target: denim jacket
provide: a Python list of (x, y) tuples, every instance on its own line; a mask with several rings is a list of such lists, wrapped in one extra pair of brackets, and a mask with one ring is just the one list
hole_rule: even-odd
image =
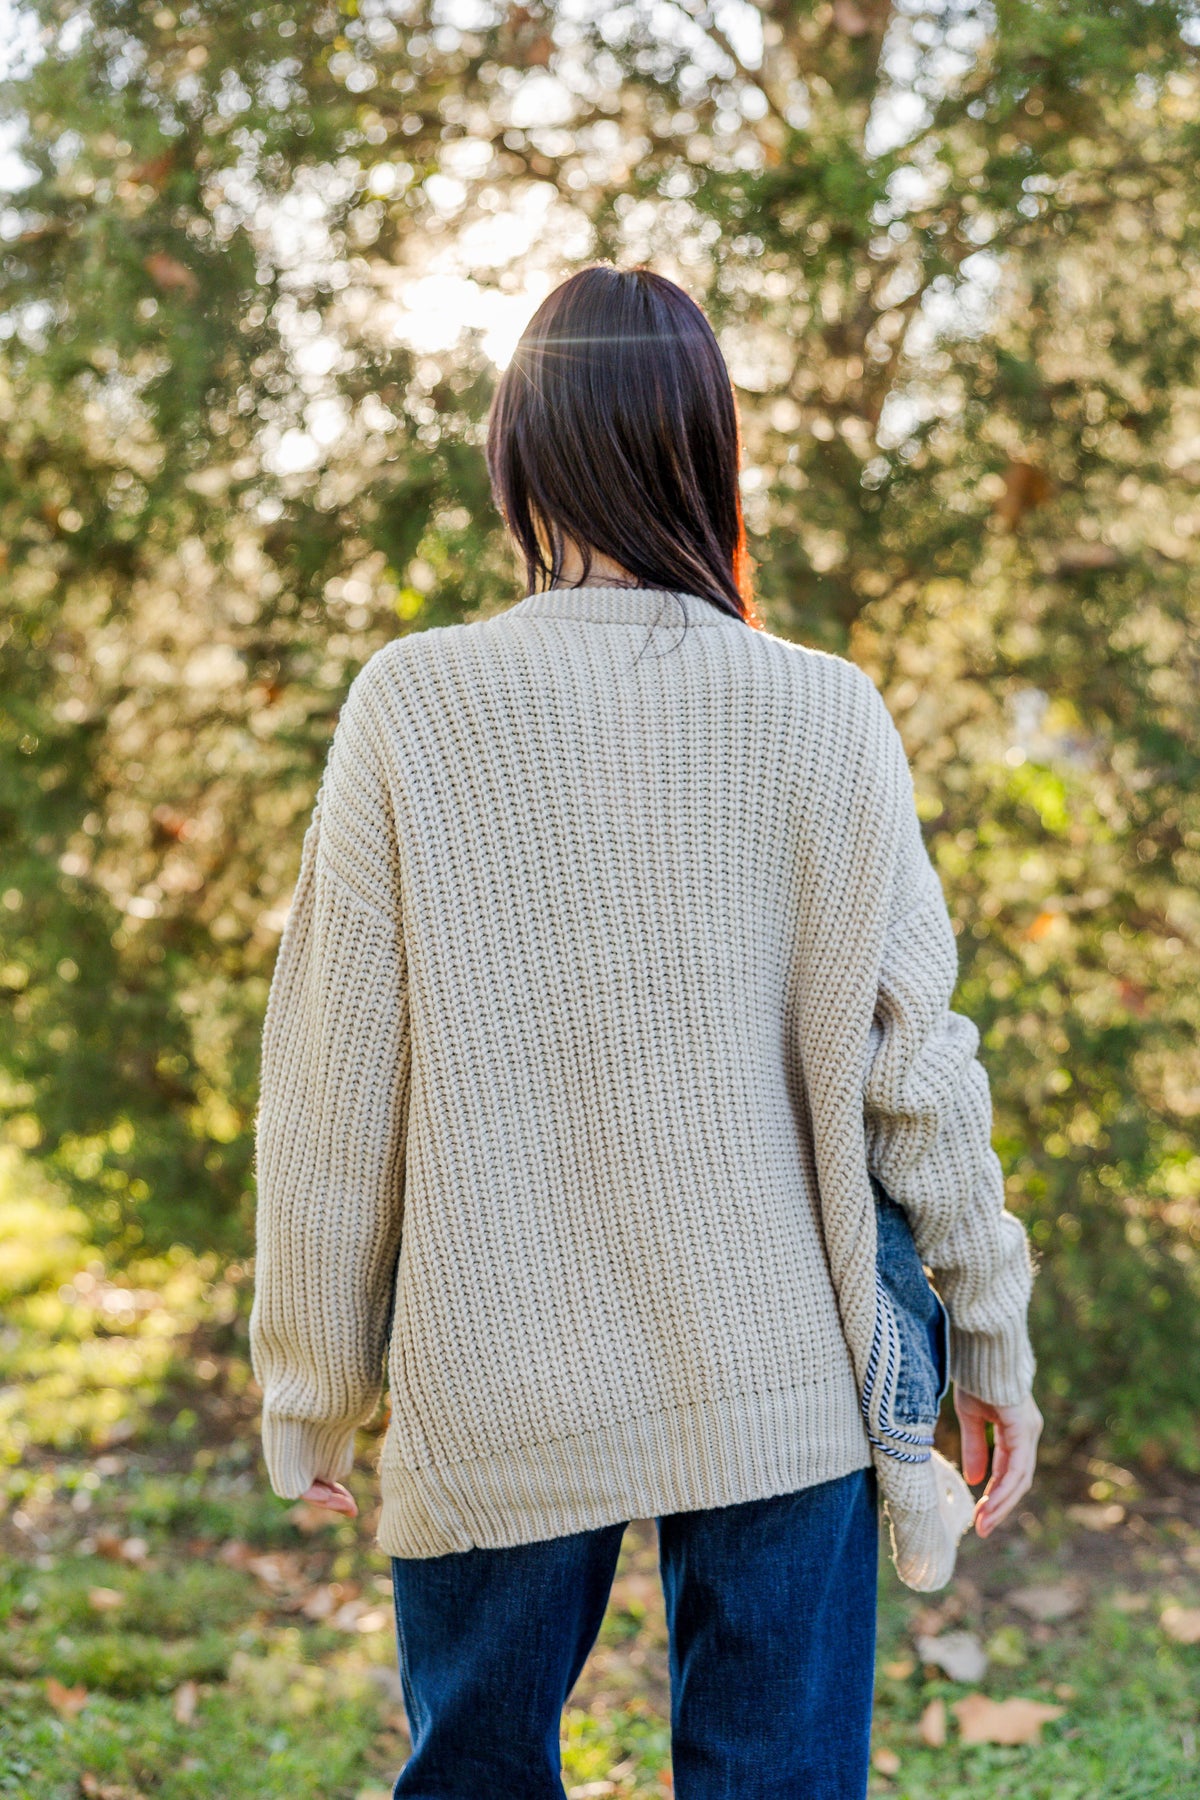
[(946, 1308), (925, 1274), (906, 1214), (873, 1176), (877, 1227), (877, 1324), (862, 1395), (863, 1411), (872, 1445), (901, 1462), (920, 1463), (928, 1461), (932, 1452), (935, 1423), (949, 1383), (949, 1321)]

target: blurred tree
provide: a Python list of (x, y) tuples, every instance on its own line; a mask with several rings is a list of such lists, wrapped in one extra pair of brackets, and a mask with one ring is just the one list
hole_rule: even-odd
[(354, 669), (388, 635), (508, 603), (517, 587), (487, 504), (478, 437), (490, 380), (477, 331), (431, 354), (404, 322), (411, 281), (456, 270), (509, 297), (596, 255), (653, 262), (706, 301), (719, 326), (744, 407), (746, 500), (771, 627), (857, 656), (880, 681), (908, 738), (933, 847), (962, 927), (963, 1003), (983, 1027), (1010, 1187), (1045, 1261), (1036, 1307), (1045, 1396), (1070, 1428), (1199, 1466), (1200, 1047), (1198, 501), (1199, 30), (1190, 4), (1117, 0), (1087, 14), (1049, 0), (932, 3), (535, 5), (143, 6), (41, 0), (41, 38), (6, 92), (31, 180), (15, 197), (0, 256), (4, 714), (0, 727), (1, 953), (10, 1129), (73, 1176), (113, 1228), (231, 1243), (244, 1231), (258, 1020), (301, 835), (338, 702)]

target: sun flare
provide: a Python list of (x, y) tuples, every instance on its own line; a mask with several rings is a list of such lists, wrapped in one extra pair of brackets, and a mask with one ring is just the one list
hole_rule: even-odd
[(392, 328), (393, 337), (413, 349), (430, 355), (453, 348), (469, 330), (480, 332), (480, 348), (496, 369), (505, 368), (527, 323), (551, 286), (550, 277), (531, 278), (521, 290), (511, 293), (481, 286), (471, 277), (441, 274), (419, 277), (405, 287)]

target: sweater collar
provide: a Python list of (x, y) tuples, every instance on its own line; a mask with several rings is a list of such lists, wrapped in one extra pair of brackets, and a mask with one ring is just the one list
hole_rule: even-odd
[(503, 615), (521, 618), (556, 617), (594, 622), (678, 627), (686, 621), (688, 626), (739, 625), (741, 621), (723, 612), (702, 597), (653, 589), (587, 586), (574, 588), (556, 588), (532, 593), (505, 610)]

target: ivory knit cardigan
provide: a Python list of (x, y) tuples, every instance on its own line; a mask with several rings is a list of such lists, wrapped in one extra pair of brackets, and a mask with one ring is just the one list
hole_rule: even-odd
[(902, 1578), (921, 1588), (948, 1580), (970, 1497), (948, 1465), (891, 1438), (880, 1369), (896, 1340), (876, 1271), (872, 1172), (905, 1209), (950, 1314), (952, 1377), (984, 1400), (1016, 1403), (1029, 1392), (1034, 1365), (1024, 1322), (1032, 1271), (1023, 1227), (1006, 1211), (975, 1027), (949, 1010), (957, 955), (942, 892), (922, 843), (903, 746), (876, 689), (853, 665), (753, 629), (693, 596), (612, 587), (537, 592), (484, 621), (406, 636), (374, 656), (352, 686), (335, 734), (269, 996), (258, 1134), (258, 1255), (251, 1337), (270, 1481), (285, 1498), (349, 1471), (355, 1429), (377, 1406), (386, 1354), (392, 1409), (381, 1458), (380, 1548), (401, 1558), (528, 1542), (621, 1520), (771, 1496), (876, 1463)]

